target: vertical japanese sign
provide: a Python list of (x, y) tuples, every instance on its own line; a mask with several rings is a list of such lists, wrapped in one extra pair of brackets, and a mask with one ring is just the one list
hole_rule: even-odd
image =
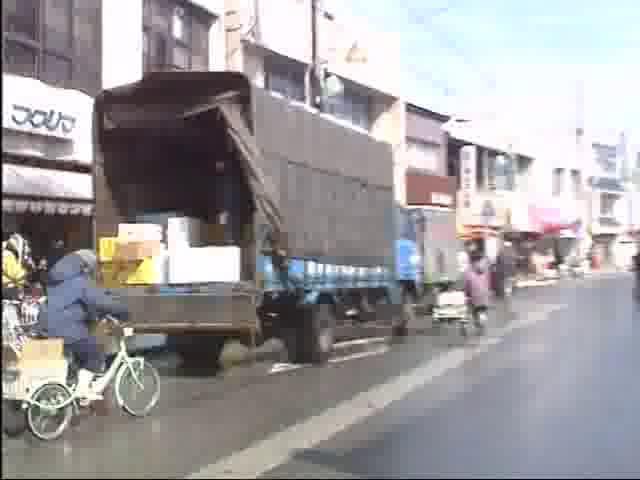
[(460, 178), (461, 204), (457, 207), (461, 210), (463, 222), (468, 219), (472, 209), (474, 197), (476, 193), (477, 150), (476, 146), (465, 146), (460, 151)]

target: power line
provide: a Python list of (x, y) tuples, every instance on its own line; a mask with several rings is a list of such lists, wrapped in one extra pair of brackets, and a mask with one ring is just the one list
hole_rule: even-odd
[(414, 23), (419, 25), (426, 26), (427, 23), (431, 23), (435, 18), (444, 14), (448, 12), (455, 7), (458, 2), (453, 1), (448, 4), (442, 7), (433, 9), (426, 13), (426, 14), (415, 12), (414, 9), (409, 8), (410, 12), (415, 18), (418, 21), (414, 21), (414, 19), (410, 19), (410, 23)]
[(495, 77), (479, 65), (448, 35), (441, 31), (438, 33), (434, 20), (439, 16), (450, 11), (455, 6), (457, 2), (453, 2), (445, 6), (426, 13), (419, 12), (412, 8), (407, 8), (407, 12), (410, 23), (417, 24), (421, 26), (442, 46), (461, 58), (466, 65), (482, 76), (485, 84), (494, 92), (497, 87), (497, 82)]

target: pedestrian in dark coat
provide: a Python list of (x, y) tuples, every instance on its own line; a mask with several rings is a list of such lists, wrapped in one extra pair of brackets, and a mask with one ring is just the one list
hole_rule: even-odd
[(496, 295), (501, 298), (505, 296), (507, 282), (510, 282), (516, 274), (516, 254), (510, 242), (505, 242), (496, 259), (494, 276), (495, 276), (494, 282)]

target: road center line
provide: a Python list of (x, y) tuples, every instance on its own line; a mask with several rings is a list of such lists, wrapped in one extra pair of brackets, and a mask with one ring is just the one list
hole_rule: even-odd
[(532, 313), (528, 321), (516, 323), (512, 328), (505, 328), (492, 337), (483, 338), (470, 347), (456, 347), (413, 369), (407, 373), (380, 384), (315, 416), (311, 417), (214, 463), (185, 478), (192, 479), (229, 478), (256, 478), (291, 459), (293, 454), (298, 450), (311, 448), (353, 425), (377, 413), (393, 402), (401, 399), (413, 391), (430, 383), (447, 372), (458, 367), (503, 341), (505, 336), (520, 328), (524, 328), (547, 318), (555, 311), (565, 306), (544, 306), (539, 312)]

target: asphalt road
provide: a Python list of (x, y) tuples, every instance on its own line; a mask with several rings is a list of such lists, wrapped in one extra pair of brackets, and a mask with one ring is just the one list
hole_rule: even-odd
[(552, 313), (547, 320), (520, 330), (491, 350), (434, 382), (417, 389), (382, 412), (311, 448), (295, 453), (291, 460), (265, 474), (264, 478), (416, 478), (433, 477), (478, 478), (597, 478), (640, 478), (640, 308), (632, 304), (630, 292), (631, 281), (618, 279), (590, 283), (572, 292), (563, 290), (567, 307)]
[(378, 343), (363, 354), (338, 359), (324, 367), (273, 366), (266, 363), (234, 371), (224, 377), (178, 375), (170, 369), (163, 369), (163, 396), (158, 410), (149, 418), (137, 420), (115, 411), (109, 418), (91, 418), (57, 442), (44, 445), (28, 437), (3, 441), (2, 478), (244, 478), (248, 476), (326, 478), (552, 475), (638, 476), (640, 469), (640, 416), (632, 409), (640, 404), (640, 377), (633, 367), (640, 365), (639, 330), (632, 317), (640, 321), (640, 310), (633, 310), (630, 277), (613, 277), (528, 290), (515, 300), (511, 312), (501, 308), (492, 314), (492, 326), (484, 337), (462, 339), (455, 329), (439, 329), (386, 348)]

